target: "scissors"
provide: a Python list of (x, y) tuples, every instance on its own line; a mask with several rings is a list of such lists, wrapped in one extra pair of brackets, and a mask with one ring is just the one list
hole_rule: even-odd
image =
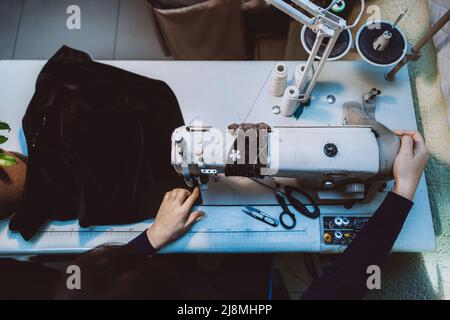
[[(286, 199), (291, 203), (295, 210), (299, 212), (303, 215), (314, 220), (320, 216), (320, 208), (312, 198), (307, 193), (300, 189), (292, 186), (285, 186), (283, 191), (283, 186), (275, 181), (275, 186), (271, 186), (256, 179), (251, 179), (255, 182), (270, 189), (274, 190), (277, 201), (280, 205), (284, 211), (280, 215), (280, 222), (282, 226), (288, 229), (294, 228), (296, 224), (296, 220), (295, 216), (289, 208), (288, 208)], [(298, 199), (294, 195), (294, 193), (298, 193), (302, 195), (310, 202), (313, 207), (313, 211), (311, 211)], [(284, 219), (288, 217), (292, 221), (290, 224), (285, 222), (287, 221)]]
[[(296, 225), (297, 221), (295, 215), (290, 211), (288, 207), (285, 199), (282, 195), (275, 191), (275, 195), (278, 202), (283, 210), (280, 214), (279, 219), (282, 226), (287, 229), (293, 229)], [(290, 221), (291, 222), (286, 222), (286, 218), (287, 216)]]
[(245, 205), (247, 206), (244, 206), (247, 210), (242, 209), (243, 212), (250, 216), (254, 218), (270, 225), (274, 227), (278, 226), (279, 223), (277, 219), (265, 213), (258, 209), (251, 206)]

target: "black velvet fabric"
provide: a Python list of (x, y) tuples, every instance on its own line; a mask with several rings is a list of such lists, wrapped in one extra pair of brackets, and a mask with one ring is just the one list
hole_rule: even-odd
[(92, 61), (88, 54), (63, 46), (46, 64), (39, 75), (36, 84), (36, 91), (29, 105), (23, 120), (23, 126), (29, 154), (29, 162), (23, 201), (19, 209), (10, 222), (10, 229), (20, 232), (24, 239), (29, 240), (47, 220), (62, 220), (79, 218), (80, 226), (123, 224), (136, 222), (155, 215), (165, 192), (171, 188), (184, 186), (184, 182), (171, 167), (170, 150), (170, 138), (173, 130), (184, 124), (176, 97), (166, 83), (144, 77), (110, 66)]

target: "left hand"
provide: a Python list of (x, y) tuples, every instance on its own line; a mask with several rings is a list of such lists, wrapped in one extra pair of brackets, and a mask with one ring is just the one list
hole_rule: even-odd
[(178, 188), (166, 193), (160, 207), (154, 223), (147, 231), (147, 237), (154, 248), (158, 250), (165, 245), (181, 236), (191, 228), (194, 223), (204, 217), (205, 213), (201, 211), (197, 211), (191, 212), (191, 209), (200, 193), (197, 186), (192, 193), (185, 189)]

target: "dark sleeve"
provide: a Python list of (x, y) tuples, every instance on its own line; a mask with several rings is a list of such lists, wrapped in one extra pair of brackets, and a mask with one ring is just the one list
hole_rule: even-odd
[(132, 247), (136, 249), (144, 255), (149, 256), (154, 254), (158, 251), (153, 247), (148, 239), (146, 232), (148, 230), (146, 230), (143, 232), (138, 236), (134, 239), (125, 245)]
[(390, 252), (402, 228), (408, 214), (413, 204), (410, 200), (404, 198), (394, 193), (389, 192), (384, 201), (372, 217), (367, 225), (360, 231), (358, 235), (339, 258), (335, 262), (303, 295), (300, 299), (362, 299), (368, 290), (366, 283), (368, 276), (367, 271), (367, 267), (371, 265), (381, 266)]

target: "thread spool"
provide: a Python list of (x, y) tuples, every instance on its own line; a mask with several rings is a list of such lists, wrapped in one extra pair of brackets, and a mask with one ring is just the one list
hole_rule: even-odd
[[(327, 59), (327, 61), (333, 61), (338, 60), (345, 56), (349, 52), (351, 48), (353, 43), (352, 34), (349, 29), (344, 29), (340, 34), (338, 38)], [(304, 25), (301, 31), (300, 38), (302, 45), (306, 51), (310, 54), (311, 52), (317, 37), (317, 33), (311, 29)], [(320, 46), (315, 58), (321, 60), (323, 54), (330, 38), (325, 38)]]
[(374, 50), (379, 51), (384, 51), (389, 44), (390, 39), (392, 38), (392, 34), (390, 31), (386, 30), (386, 32), (385, 30), (381, 36), (380, 36), (374, 41), (373, 46)]
[(346, 5), (345, 1), (340, 1), (336, 3), (336, 4), (332, 6), (331, 11), (335, 14), (340, 14), (344, 12), (346, 7)]
[[(395, 65), (403, 59), (407, 52), (407, 41), (405, 35), (395, 26), (388, 22), (376, 20), (377, 21), (369, 21), (358, 30), (355, 43), (358, 52), (363, 59), (373, 65), (381, 67), (387, 67)], [(383, 35), (386, 30), (390, 33), (388, 39), (382, 40), (384, 39)], [(381, 48), (379, 45), (381, 39)]]
[(295, 112), (298, 106), (298, 102), (299, 92), (298, 88), (295, 86), (289, 86), (285, 89), (284, 94), (280, 106), (282, 114), (285, 116), (292, 116)]
[(272, 71), (271, 76), (270, 86), (270, 91), (273, 96), (278, 96), (276, 97), (282, 96), (285, 90), (288, 76), (288, 68), (286, 64), (281, 63), (277, 63), (275, 67)]

